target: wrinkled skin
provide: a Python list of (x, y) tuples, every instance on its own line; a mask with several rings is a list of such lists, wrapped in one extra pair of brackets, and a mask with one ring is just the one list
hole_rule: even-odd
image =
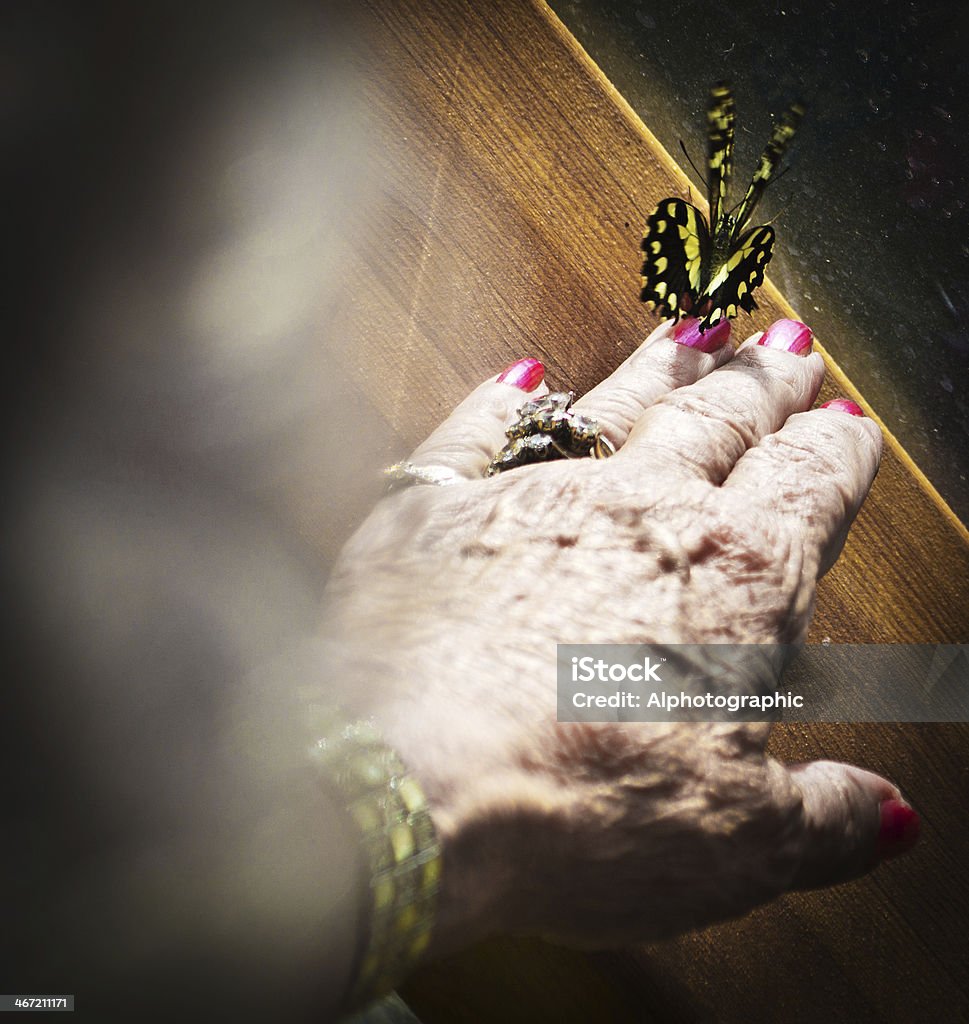
[(386, 498), (349, 543), (331, 580), (326, 615), (330, 679), (342, 680), (344, 701), (372, 714), (424, 784), (443, 843), (445, 874), (435, 949), (443, 952), (497, 930), (531, 930), (583, 945), (606, 945), (661, 937), (748, 910), (786, 890), (848, 879), (873, 866), (880, 802), (900, 795), (892, 784), (859, 769), (827, 763), (785, 767), (765, 755), (766, 724), (568, 724), (556, 722), (555, 643), (799, 643), (809, 624), (817, 578), (832, 564), (876, 472), (882, 439), (872, 420), (812, 406), (824, 373), (820, 356), (801, 357), (751, 344), (709, 355), (676, 344), (665, 324), (614, 375), (575, 405), (596, 418), (619, 451), (611, 460), (548, 463), (478, 479), (524, 396), (519, 389), (493, 382), (481, 386), (413, 456), (415, 463), (453, 468), (466, 479), (447, 487), (415, 486)]

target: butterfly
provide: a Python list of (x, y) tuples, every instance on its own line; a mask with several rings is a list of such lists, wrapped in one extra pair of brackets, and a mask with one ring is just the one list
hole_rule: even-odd
[(721, 82), (712, 87), (707, 114), (708, 144), (707, 187), (712, 231), (702, 213), (694, 206), (677, 197), (664, 198), (649, 217), (642, 247), (645, 254), (640, 299), (667, 316), (698, 316), (701, 333), (725, 317), (734, 318), (740, 309), (750, 312), (757, 307), (752, 294), (761, 283), (772, 254), (775, 232), (771, 226), (763, 225), (744, 230), (760, 198), (775, 173), (805, 111), (800, 103), (793, 104), (774, 128), (742, 201), (730, 211), (726, 207), (727, 188), (732, 170), (735, 117), (735, 104), (728, 84)]

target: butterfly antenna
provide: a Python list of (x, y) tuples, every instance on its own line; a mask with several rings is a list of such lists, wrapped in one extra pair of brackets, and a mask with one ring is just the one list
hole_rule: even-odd
[(786, 211), (788, 202), (790, 201), (789, 195), (785, 200), (783, 205), (770, 219), (763, 222), (763, 226), (769, 226), (774, 224)]
[(681, 149), (690, 165), (701, 182), (705, 181), (705, 176), (697, 167), (686, 148), (682, 139), (679, 140)]
[(777, 182), (791, 169), (791, 165), (789, 165), (786, 167), (775, 176), (772, 179), (773, 182)]
[[(781, 171), (769, 179), (772, 184), (777, 182), (791, 169), (791, 165), (788, 165)], [(729, 211), (732, 216), (743, 204), (745, 199), (742, 199)], [(771, 224), (780, 215), (780, 211), (775, 217), (764, 223), (767, 225)]]

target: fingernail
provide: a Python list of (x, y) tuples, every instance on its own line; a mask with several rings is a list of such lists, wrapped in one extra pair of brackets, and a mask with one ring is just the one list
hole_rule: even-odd
[(507, 367), (497, 378), (497, 382), (504, 383), (514, 386), (525, 392), (531, 392), (540, 385), (544, 378), (545, 368), (541, 362), (533, 358), (524, 358)]
[(698, 318), (688, 317), (680, 322), (674, 329), (673, 336), (676, 342), (687, 347), (695, 348), (707, 353), (711, 353), (720, 349), (729, 341), (731, 328), (729, 320), (722, 319), (704, 332), (700, 332)]
[(851, 400), (839, 398), (822, 404), (819, 408), (830, 409), (847, 413), (854, 416), (865, 416), (864, 412), (858, 404)]
[(905, 852), (913, 847), (919, 838), (920, 828), (920, 818), (916, 811), (901, 800), (889, 799), (882, 802), (880, 806), (880, 827), (876, 847), (876, 855), (879, 860), (889, 859)]
[(787, 319), (781, 319), (772, 324), (757, 343), (758, 345), (783, 350), (796, 355), (807, 355), (812, 350), (813, 333), (808, 326), (798, 321)]

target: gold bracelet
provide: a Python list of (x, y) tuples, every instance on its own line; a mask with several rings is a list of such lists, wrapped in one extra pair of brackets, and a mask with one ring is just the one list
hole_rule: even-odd
[(331, 709), (311, 708), (311, 722), (315, 739), (309, 752), (325, 783), (334, 786), (344, 800), (349, 813), (361, 833), (361, 846), (369, 868), (370, 914), (370, 938), (359, 960), (349, 1006), (358, 1007), (392, 990), (418, 962), (430, 942), (440, 881), (441, 851), (424, 792), (415, 777), (409, 773), (397, 752), (385, 744), (371, 721), (342, 721)]

